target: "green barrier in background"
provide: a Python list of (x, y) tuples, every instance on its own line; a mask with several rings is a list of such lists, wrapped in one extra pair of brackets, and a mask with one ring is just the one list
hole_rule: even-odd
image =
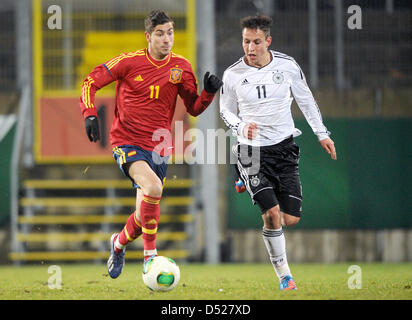
[[(397, 228), (412, 228), (412, 207), (410, 197), (412, 193), (411, 174), (412, 149), (411, 144), (412, 119), (326, 119), (325, 124), (332, 133), (331, 138), (335, 141), (338, 157), (337, 161), (331, 160), (329, 155), (321, 148), (315, 136), (304, 119), (295, 120), (295, 126), (304, 132), (294, 140), (301, 147), (300, 172), (303, 191), (303, 213), (299, 224), (293, 229), (317, 229), (321, 228), (338, 229), (374, 229)], [(258, 207), (253, 205), (247, 192), (238, 195), (234, 188), (234, 169), (231, 168), (227, 186), (228, 204), (228, 229), (254, 229), (262, 227), (262, 221)]]
[(4, 225), (8, 221), (10, 214), (10, 163), (12, 155), (13, 143), (14, 136), (16, 125), (14, 124), (8, 131), (0, 141), (0, 199), (0, 226)]

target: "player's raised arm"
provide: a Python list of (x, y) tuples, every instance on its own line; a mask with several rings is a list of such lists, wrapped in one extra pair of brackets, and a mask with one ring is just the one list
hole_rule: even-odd
[(183, 83), (179, 88), (179, 94), (182, 98), (188, 112), (190, 114), (193, 116), (198, 116), (209, 106), (213, 99), (217, 91), (219, 90), (223, 83), (218, 77), (208, 72), (205, 73), (203, 81), (204, 81), (204, 88), (199, 96), (195, 77), (192, 72), (188, 72), (184, 75), (186, 78)]

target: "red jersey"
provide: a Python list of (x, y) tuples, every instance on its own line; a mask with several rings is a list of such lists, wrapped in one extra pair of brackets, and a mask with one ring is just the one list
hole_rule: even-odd
[[(81, 91), (80, 105), (84, 118), (91, 116), (97, 116), (97, 111), (94, 105), (96, 91), (116, 80), (116, 97), (115, 114), (110, 133), (110, 140), (113, 147), (124, 145), (134, 145), (139, 146), (152, 152), (161, 142), (153, 135), (156, 133), (170, 131), (178, 94), (182, 98), (187, 111), (194, 116), (201, 114), (213, 100), (214, 94), (203, 90), (199, 97), (196, 80), (190, 62), (184, 58), (171, 52), (165, 60), (157, 61), (149, 55), (148, 48), (134, 52), (120, 55), (101, 65), (94, 68), (83, 83)], [(161, 156), (171, 155), (171, 140), (168, 139), (166, 148), (162, 148)]]

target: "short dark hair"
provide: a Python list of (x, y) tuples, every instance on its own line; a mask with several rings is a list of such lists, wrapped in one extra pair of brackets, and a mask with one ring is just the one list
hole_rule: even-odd
[(241, 24), (242, 30), (245, 28), (255, 29), (255, 30), (259, 29), (263, 31), (265, 35), (266, 38), (270, 36), (270, 28), (272, 25), (272, 19), (268, 16), (263, 16), (257, 15), (255, 16), (248, 16), (242, 19), (241, 20)]
[(170, 22), (174, 23), (174, 22), (169, 15), (165, 12), (161, 10), (154, 10), (149, 13), (149, 14), (145, 19), (144, 23), (145, 25), (145, 31), (149, 33), (149, 34), (153, 32), (154, 28), (158, 25), (164, 24)]

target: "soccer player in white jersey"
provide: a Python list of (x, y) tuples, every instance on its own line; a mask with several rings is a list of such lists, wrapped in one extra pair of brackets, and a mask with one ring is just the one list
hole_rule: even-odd
[(235, 168), (252, 199), (253, 203), (259, 206), (262, 214), (263, 224), (262, 235), (272, 264), (279, 279), (281, 290), (297, 290), (287, 261), (285, 239), (281, 226), (295, 226), (300, 219), (301, 213), (302, 192), (298, 168), (300, 152), (293, 137), (302, 134), (294, 125), (291, 112), (292, 94), (320, 143), (321, 146), (335, 161), (337, 157), (334, 143), (329, 137), (330, 133), (324, 125), (319, 109), (307, 84), (303, 72), (294, 59), (289, 56), (269, 49), (272, 39), (270, 35), (271, 18), (266, 16), (254, 16), (241, 19), (243, 51), (245, 55), (226, 70), (223, 76), (223, 85), (220, 96), (220, 115), (224, 122), (237, 135), (238, 143), (234, 149), (238, 159)]

